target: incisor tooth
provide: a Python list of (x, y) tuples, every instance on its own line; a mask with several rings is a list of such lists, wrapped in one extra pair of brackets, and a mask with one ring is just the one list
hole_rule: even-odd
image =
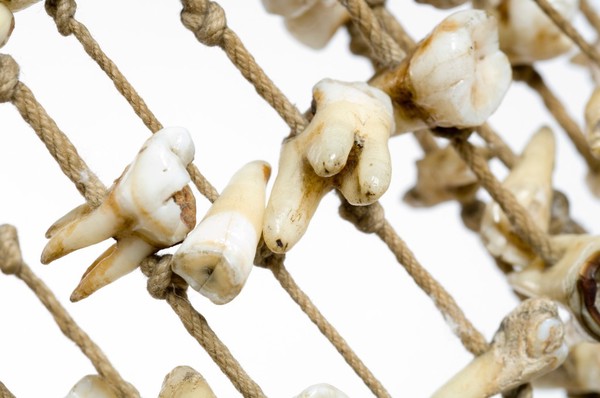
[(504, 318), (489, 350), (474, 359), (434, 394), (432, 398), (479, 398), (488, 397), (516, 387), (551, 371), (559, 366), (566, 358), (568, 349), (564, 341), (564, 329), (555, 304), (551, 300), (539, 299), (530, 299), (525, 301)]
[(412, 131), (428, 126), (465, 128), (481, 125), (498, 107), (511, 82), (512, 72), (508, 58), (499, 50), (496, 19), (483, 11), (477, 10), (465, 10), (453, 14), (442, 21), (417, 47), (411, 56), (407, 57), (397, 68), (385, 71), (372, 79), (371, 84), (389, 94), (394, 105), (397, 133)]
[(195, 225), (195, 200), (187, 184), (191, 180), (185, 168), (194, 157), (194, 147), (188, 132), (181, 128), (167, 128), (158, 132), (146, 141), (136, 158), (110, 189), (105, 199), (98, 208), (92, 209), (85, 205), (76, 208), (60, 219), (48, 230), (47, 235), (50, 239), (41, 256), (41, 261), (46, 264), (74, 251), (113, 237), (117, 240), (116, 244), (103, 253), (86, 272), (70, 299), (77, 301), (135, 269), (143, 258), (152, 253), (180, 242)]
[(294, 398), (348, 398), (348, 396), (344, 393), (335, 387), (328, 384), (323, 383), (311, 386), (304, 390), (298, 395)]
[(66, 398), (116, 398), (119, 396), (107, 382), (101, 376), (95, 375), (87, 375), (78, 382), (67, 395)]
[(226, 304), (238, 295), (246, 281), (252, 268), (257, 245), (261, 234), (265, 204), (265, 189), (271, 170), (269, 165), (262, 161), (255, 161), (246, 165), (234, 175), (225, 189), (196, 228), (189, 234), (173, 257), (172, 270), (182, 277), (191, 287), (207, 297), (216, 304)]
[(202, 375), (189, 366), (178, 366), (166, 375), (158, 398), (216, 398), (212, 390)]

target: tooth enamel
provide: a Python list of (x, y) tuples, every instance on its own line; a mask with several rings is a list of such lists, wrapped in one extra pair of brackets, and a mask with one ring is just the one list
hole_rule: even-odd
[[(499, 26), (500, 47), (507, 55), (513, 64), (529, 64), (539, 60), (550, 59), (565, 53), (572, 47), (573, 43), (551, 20), (539, 7), (534, 1), (522, 0), (504, 0), (494, 9), (489, 10), (498, 16)], [(576, 15), (578, 8), (578, 0), (549, 0), (551, 5), (569, 21)]]
[(564, 341), (564, 329), (555, 304), (549, 300), (541, 299), (529, 299), (522, 303), (503, 320), (489, 350), (472, 361), (434, 394), (432, 398), (475, 398), (488, 397), (516, 387), (551, 371), (559, 366), (566, 358), (568, 349)]
[[(535, 134), (527, 145), (520, 159), (503, 183), (504, 187), (514, 194), (517, 200), (528, 212), (543, 231), (547, 231), (549, 227), (552, 202), (552, 173), (554, 165), (555, 141), (551, 129), (543, 128)], [(480, 233), (485, 246), (491, 254), (518, 269), (522, 268), (531, 262), (535, 256), (534, 252), (517, 236), (508, 220), (496, 202), (489, 202), (482, 218)]]
[(0, 47), (3, 47), (9, 39), (14, 28), (14, 17), (12, 13), (6, 5), (0, 2)]
[(498, 107), (511, 82), (512, 72), (507, 58), (498, 48), (498, 41), (496, 20), (485, 12), (477, 10), (465, 10), (453, 14), (441, 22), (428, 37), (419, 43), (414, 53), (397, 68), (383, 73), (373, 79), (372, 84), (389, 94), (394, 105), (397, 129), (395, 133), (403, 133), (427, 126), (452, 127), (462, 128), (481, 125)]
[(41, 1), (42, 0), (0, 0), (0, 3), (4, 4), (7, 8), (14, 12), (17, 11), (21, 10), (32, 5)]
[(103, 378), (97, 375), (87, 375), (79, 381), (67, 395), (66, 398), (117, 398), (118, 395)]
[(394, 128), (393, 110), (389, 97), (380, 90), (361, 82), (345, 83), (325, 78), (312, 89), (317, 112), (303, 133), (284, 142), (280, 156), (279, 171), (266, 209), (263, 233), (265, 242), (272, 251), (279, 253), (287, 252), (303, 235), (322, 197), (333, 187), (337, 187), (351, 204), (369, 205), (379, 199), (388, 188), (391, 177), (391, 162), (387, 142)]
[(171, 371), (165, 378), (158, 398), (216, 398), (212, 390), (204, 378), (196, 371), (192, 368), (187, 366), (178, 366)]
[(56, 222), (47, 232), (50, 239), (43, 251), (41, 261), (46, 264), (71, 252), (114, 237), (118, 242), (102, 254), (86, 272), (72, 296), (73, 301), (79, 300), (135, 269), (141, 260), (152, 253), (182, 241), (195, 224), (195, 200), (187, 184), (191, 180), (185, 168), (194, 157), (194, 147), (188, 132), (181, 128), (167, 128), (158, 132), (146, 141), (136, 158), (111, 188), (102, 204), (97, 208), (92, 210), (84, 205), (73, 210)]
[(309, 387), (303, 391), (298, 395), (294, 398), (349, 398), (346, 394), (341, 391), (333, 386), (328, 384), (323, 383), (315, 385)]
[(587, 139), (592, 153), (595, 157), (600, 158), (600, 89), (596, 87), (586, 105), (585, 112), (585, 116), (587, 135)]
[(191, 232), (174, 255), (172, 265), (173, 272), (177, 273), (193, 288), (217, 304), (225, 304), (237, 296), (245, 283), (252, 268), (257, 245), (261, 234), (265, 204), (265, 194), (266, 184), (270, 175), (270, 167), (266, 162), (256, 161), (246, 165), (234, 175), (225, 189), (196, 228)]

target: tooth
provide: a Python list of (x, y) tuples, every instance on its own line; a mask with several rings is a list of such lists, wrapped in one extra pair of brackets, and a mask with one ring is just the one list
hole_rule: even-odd
[(509, 274), (508, 280), (513, 288), (518, 292), (527, 296), (544, 296), (560, 302), (568, 308), (584, 331), (593, 339), (600, 342), (600, 324), (599, 299), (597, 294), (598, 288), (600, 264), (600, 237), (584, 235), (562, 235), (553, 238), (552, 242), (555, 247), (564, 253), (558, 262), (548, 269), (544, 269), (539, 258), (522, 271)]
[(596, 88), (588, 101), (585, 110), (585, 117), (587, 132), (587, 139), (592, 153), (595, 157), (600, 158), (600, 88)]
[(333, 386), (328, 384), (323, 383), (321, 384), (313, 385), (304, 390), (297, 396), (294, 398), (349, 398), (346, 394), (341, 391)]
[(204, 378), (196, 371), (192, 368), (187, 366), (178, 366), (171, 371), (165, 378), (158, 398), (217, 398)]
[(294, 17), (289, 17), (285, 19), (285, 25), (289, 32), (300, 42), (314, 49), (320, 49), (326, 46), (338, 29), (351, 19), (346, 8), (337, 1), (319, 0), (311, 7), (304, 12)]
[(552, 301), (544, 299), (529, 299), (522, 303), (505, 318), (494, 338), (490, 349), (472, 361), (434, 394), (432, 398), (449, 398), (453, 397), (470, 398), (488, 397), (524, 384), (558, 367), (566, 358), (568, 349), (564, 341), (564, 328), (559, 318), (556, 306)]
[(88, 270), (71, 298), (75, 301), (83, 298), (134, 269), (144, 257), (160, 249), (169, 247), (183, 240), (195, 224), (195, 200), (187, 184), (191, 180), (185, 168), (193, 159), (194, 147), (188, 132), (182, 128), (167, 128), (158, 132), (146, 141), (136, 158), (111, 188), (102, 204), (93, 210), (84, 205), (73, 210), (59, 220), (48, 230), (47, 235), (50, 239), (43, 251), (41, 261), (46, 264), (74, 251), (113, 237), (118, 242), (101, 255)]
[(97, 375), (87, 375), (78, 382), (67, 395), (66, 398), (116, 398), (119, 396), (102, 377)]
[(13, 12), (21, 10), (32, 5), (41, 1), (42, 0), (10, 0), (6, 1), (6, 0), (1, 2)]
[[(549, 229), (552, 201), (552, 173), (554, 165), (555, 140), (550, 128), (544, 127), (537, 132), (528, 143), (519, 160), (503, 183), (504, 187), (514, 194), (519, 203), (526, 209), (533, 219), (544, 232)], [(510, 223), (496, 202), (490, 202), (486, 207), (482, 221), (480, 233), (485, 246), (492, 255), (510, 264), (517, 269), (524, 267), (535, 257), (534, 253), (514, 232)]]
[(14, 17), (12, 13), (8, 7), (4, 3), (0, 3), (0, 47), (4, 46), (10, 37), (14, 28)]
[(412, 56), (408, 57), (396, 69), (384, 72), (374, 78), (371, 83), (389, 94), (394, 105), (396, 124), (396, 133), (411, 131), (427, 126), (450, 127), (462, 128), (481, 125), (498, 107), (511, 82), (512, 74), (510, 64), (506, 56), (498, 49), (497, 19), (479, 10), (465, 10), (453, 14), (444, 20), (422, 41), (418, 45)]
[(236, 297), (244, 285), (252, 268), (257, 245), (261, 234), (265, 204), (265, 191), (271, 168), (266, 162), (256, 161), (246, 165), (234, 175), (225, 189), (196, 228), (189, 234), (173, 257), (172, 270), (179, 275), (193, 288), (217, 304), (224, 304)]
[(417, 161), (417, 184), (404, 195), (404, 201), (415, 207), (429, 207), (446, 201), (455, 200), (465, 203), (473, 199), (479, 186), (477, 178), (452, 147), (448, 146), (427, 153), (423, 159)]
[[(529, 64), (539, 60), (554, 58), (570, 50), (573, 44), (571, 40), (565, 35), (561, 31), (534, 1), (512, 0), (502, 0), (496, 8), (488, 10), (497, 16), (499, 21), (499, 29), (500, 47), (507, 55), (513, 64)], [(569, 21), (578, 13), (578, 0), (550, 0), (551, 5)]]
[(292, 18), (300, 15), (304, 13), (312, 7), (318, 2), (323, 0), (262, 0), (263, 5), (268, 12), (273, 14), (277, 14), (283, 16), (287, 18)]

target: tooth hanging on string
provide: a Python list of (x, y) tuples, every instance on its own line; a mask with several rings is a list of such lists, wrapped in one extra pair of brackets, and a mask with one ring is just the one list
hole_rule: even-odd
[(217, 398), (202, 375), (189, 366), (178, 366), (166, 375), (160, 392), (158, 398)]

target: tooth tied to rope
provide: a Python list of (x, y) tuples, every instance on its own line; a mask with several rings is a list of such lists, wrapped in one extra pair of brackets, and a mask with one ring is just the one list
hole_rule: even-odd
[(85, 204), (72, 210), (50, 227), (46, 235), (50, 239), (43, 251), (41, 258), (42, 263), (47, 264), (74, 251), (113, 237), (118, 241), (107, 250), (88, 268), (71, 297), (71, 301), (78, 301), (135, 269), (144, 258), (160, 249), (171, 246), (182, 241), (195, 224), (195, 199), (188, 185), (190, 178), (185, 168), (194, 158), (194, 146), (188, 131), (182, 128), (165, 128), (148, 139), (135, 159), (115, 182), (99, 207), (94, 209)]

